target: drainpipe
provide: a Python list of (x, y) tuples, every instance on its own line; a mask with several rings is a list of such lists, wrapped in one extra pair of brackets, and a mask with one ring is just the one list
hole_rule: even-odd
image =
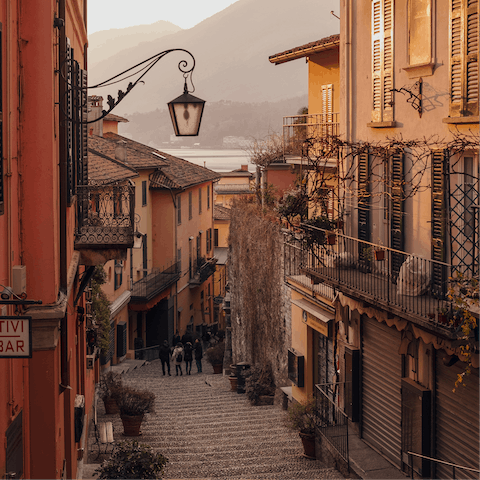
[[(59, 188), (60, 202), (60, 217), (59, 221), (60, 233), (60, 290), (66, 294), (67, 288), (67, 229), (66, 227), (67, 211), (67, 144), (65, 130), (62, 120), (62, 109), (59, 105), (60, 132), (59, 139), (59, 164), (60, 184)], [(65, 25), (59, 28), (59, 69), (62, 69), (62, 62), (66, 54), (66, 44)], [(66, 85), (60, 72), (58, 75), (59, 87), (59, 102), (63, 102), (66, 97)], [(65, 6), (65, 0), (59, 0), (59, 18), (65, 20), (66, 15)]]

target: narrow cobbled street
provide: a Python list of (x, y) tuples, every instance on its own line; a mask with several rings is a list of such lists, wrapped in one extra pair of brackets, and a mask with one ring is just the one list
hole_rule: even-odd
[[(283, 419), (285, 414), (280, 405), (264, 406), (251, 406), (245, 395), (231, 391), (228, 378), (221, 375), (214, 375), (211, 366), (204, 360), (203, 373), (197, 374), (195, 364), (190, 375), (177, 376), (172, 368), (172, 376), (162, 376), (161, 363), (157, 360), (123, 374), (125, 384), (153, 391), (156, 395), (156, 415), (148, 415), (142, 426), (142, 435), (138, 440), (151, 446), (169, 459), (164, 479), (200, 479), (213, 478), (236, 479), (342, 479), (342, 475), (333, 468), (326, 468), (320, 460), (313, 460), (303, 457), (303, 448), (298, 433), (291, 431), (284, 426)], [(98, 404), (98, 421), (113, 421), (115, 442), (125, 440), (120, 415), (105, 415), (101, 400)], [(93, 443), (96, 439), (91, 431), (89, 442), (88, 463), (99, 463), (103, 456), (96, 460), (98, 449)], [(92, 478), (93, 465), (85, 465), (83, 478)]]

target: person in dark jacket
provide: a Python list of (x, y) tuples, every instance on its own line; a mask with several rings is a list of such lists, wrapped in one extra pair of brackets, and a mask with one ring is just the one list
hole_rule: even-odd
[(202, 365), (203, 351), (201, 342), (198, 338), (197, 340), (196, 338), (194, 346), (195, 357), (197, 369), (197, 373), (201, 373), (202, 371)]
[(186, 365), (186, 374), (189, 375), (191, 374), (192, 363), (193, 357), (193, 347), (191, 343), (192, 342), (187, 342), (184, 347), (184, 358)]
[(170, 348), (167, 340), (165, 340), (163, 344), (163, 345), (160, 346), (159, 353), (159, 358), (161, 361), (163, 374), (165, 377), (165, 364), (167, 367), (169, 376), (171, 375), (170, 370), (170, 364), (171, 350)]

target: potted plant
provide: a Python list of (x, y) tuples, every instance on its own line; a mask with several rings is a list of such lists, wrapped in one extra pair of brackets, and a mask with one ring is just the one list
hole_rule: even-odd
[(206, 356), (207, 360), (212, 366), (214, 370), (214, 374), (218, 374), (222, 373), (223, 366), (223, 362), (225, 347), (225, 342), (220, 342), (215, 345), (211, 347), (206, 350)]
[(140, 390), (130, 387), (124, 387), (121, 392), (117, 400), (118, 405), (120, 410), (120, 414), (124, 428), (124, 435), (129, 436), (137, 436), (141, 435), (140, 429), (145, 413), (155, 413), (155, 394), (148, 390)]
[(245, 392), (252, 405), (262, 405), (273, 404), (276, 386), (274, 380), (272, 368), (270, 364), (260, 366), (255, 366), (248, 370), (245, 381)]
[(374, 252), (376, 262), (377, 261), (383, 261), (385, 258), (385, 250), (381, 249), (376, 249)]
[(122, 379), (120, 374), (116, 374), (110, 371), (100, 376), (100, 381), (98, 385), (99, 396), (103, 400), (106, 414), (118, 414), (119, 412), (117, 401), (123, 387)]
[(103, 463), (94, 473), (100, 479), (157, 479), (162, 478), (164, 468), (168, 461), (166, 457), (159, 453), (154, 452), (151, 446), (144, 444), (139, 444), (136, 440), (121, 442), (117, 444), (113, 453), (110, 458)]
[(287, 412), (286, 425), (292, 429), (298, 431), (303, 444), (305, 457), (310, 458), (316, 458), (315, 451), (315, 430), (316, 408), (316, 401), (314, 397), (310, 397), (300, 402), (296, 402), (290, 405)]

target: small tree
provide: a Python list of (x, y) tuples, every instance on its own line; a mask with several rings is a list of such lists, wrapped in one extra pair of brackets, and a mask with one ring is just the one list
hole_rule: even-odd
[(125, 441), (117, 444), (111, 457), (103, 463), (104, 464), (93, 473), (100, 479), (157, 479), (162, 478), (165, 466), (168, 462), (168, 459), (160, 453), (155, 453), (150, 445), (142, 444), (135, 441)]
[(102, 354), (108, 352), (110, 341), (110, 306), (110, 302), (101, 287), (106, 281), (106, 274), (102, 265), (97, 265), (91, 280), (92, 294), (92, 301), (93, 319), (97, 327), (97, 342)]

